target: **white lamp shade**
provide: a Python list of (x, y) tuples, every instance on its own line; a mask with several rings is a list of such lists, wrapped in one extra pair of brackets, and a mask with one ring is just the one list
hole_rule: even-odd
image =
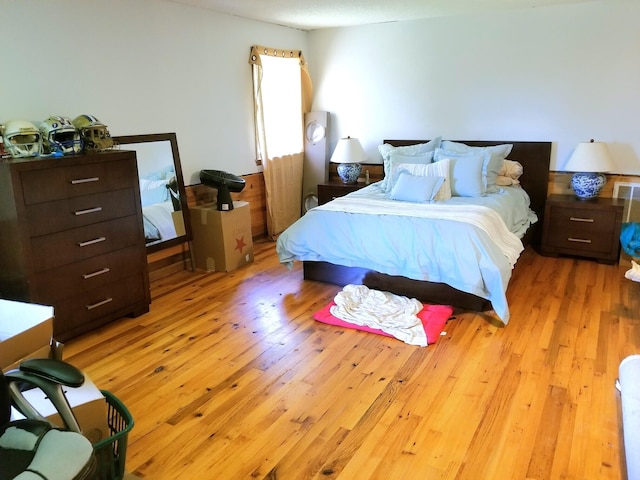
[(365, 153), (362, 146), (357, 138), (347, 137), (339, 140), (330, 161), (334, 163), (358, 163), (363, 162), (366, 158)]
[(613, 166), (613, 162), (607, 147), (605, 143), (592, 141), (579, 143), (566, 165), (565, 170), (572, 172), (608, 172), (612, 170)]

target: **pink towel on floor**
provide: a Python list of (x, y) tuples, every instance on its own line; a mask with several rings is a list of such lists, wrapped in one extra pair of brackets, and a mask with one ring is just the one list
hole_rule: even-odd
[[(435, 344), (447, 321), (451, 316), (453, 312), (453, 307), (442, 305), (433, 305), (425, 304), (423, 308), (418, 314), (418, 316), (422, 322), (426, 335), (428, 345)], [(331, 314), (330, 309), (335, 303), (333, 301), (320, 310), (313, 314), (313, 318), (320, 322), (336, 326), (360, 330), (385, 336), (392, 337), (392, 335), (380, 330), (365, 326), (358, 325), (347, 322), (336, 317)]]

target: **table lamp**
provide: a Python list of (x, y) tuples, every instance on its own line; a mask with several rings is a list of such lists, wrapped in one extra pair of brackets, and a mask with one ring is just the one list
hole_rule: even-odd
[(361, 167), (360, 162), (364, 161), (366, 157), (363, 148), (357, 138), (348, 137), (339, 140), (337, 145), (330, 160), (333, 163), (337, 163), (337, 170), (338, 176), (342, 179), (343, 183), (348, 184), (356, 183), (361, 173)]
[(577, 172), (572, 176), (571, 183), (572, 187), (577, 197), (581, 199), (591, 199), (597, 197), (606, 182), (606, 177), (602, 172), (609, 172), (612, 168), (612, 160), (608, 150), (606, 144), (602, 142), (595, 142), (593, 139), (589, 142), (585, 142), (579, 143), (566, 165), (565, 170), (572, 172)]

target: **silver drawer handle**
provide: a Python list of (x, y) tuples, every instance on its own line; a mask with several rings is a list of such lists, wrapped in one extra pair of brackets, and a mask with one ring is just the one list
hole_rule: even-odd
[(590, 218), (570, 217), (570, 220), (573, 221), (580, 222), (593, 223), (594, 221), (594, 219)]
[(93, 207), (95, 208), (91, 208), (83, 210), (75, 211), (74, 214), (75, 216), (83, 215), (91, 213), (96, 213), (102, 211), (102, 207)]
[(104, 268), (95, 272), (90, 273), (86, 274), (82, 274), (83, 279), (88, 279), (104, 274), (109, 272), (111, 270), (107, 267)]
[(86, 241), (78, 243), (78, 246), (83, 247), (106, 241), (106, 237), (98, 237), (98, 238), (91, 240)]
[(107, 298), (103, 300), (94, 304), (88, 305), (86, 305), (86, 309), (89, 310), (102, 306), (113, 301), (113, 298)]
[(99, 181), (101, 179), (98, 177), (90, 177), (86, 178), (71, 180), (71, 184), (73, 185), (86, 183), (95, 182)]
[(585, 243), (590, 244), (592, 240), (586, 239), (573, 238), (569, 237), (568, 240), (568, 241), (572, 242)]

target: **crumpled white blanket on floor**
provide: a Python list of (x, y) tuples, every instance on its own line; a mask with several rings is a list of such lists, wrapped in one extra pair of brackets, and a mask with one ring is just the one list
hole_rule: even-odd
[(631, 260), (632, 268), (625, 273), (625, 278), (626, 278), (633, 281), (640, 282), (640, 264), (636, 263), (635, 261)]
[(381, 291), (370, 289), (363, 285), (347, 285), (334, 298), (335, 305), (331, 307), (331, 314), (340, 319), (354, 324), (367, 326), (381, 330), (408, 344), (422, 346), (427, 346), (427, 339), (422, 322), (417, 315), (423, 308), (423, 304), (417, 300)]

